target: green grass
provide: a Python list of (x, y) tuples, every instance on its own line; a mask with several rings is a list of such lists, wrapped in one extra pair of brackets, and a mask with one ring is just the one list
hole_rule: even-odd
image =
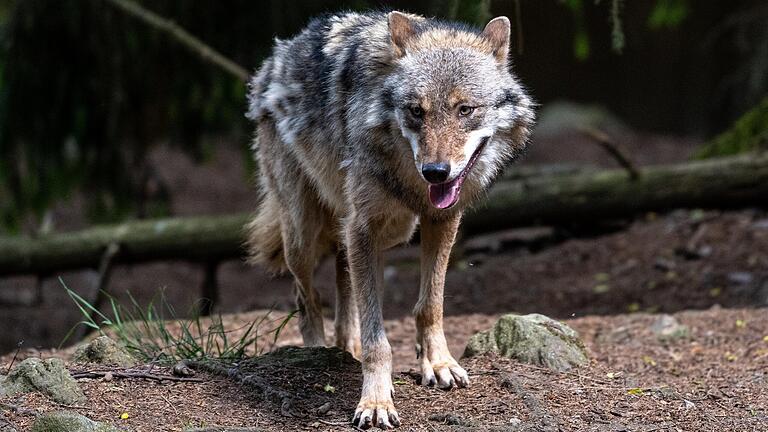
[[(63, 345), (79, 326), (84, 326), (103, 335), (108, 335), (122, 344), (134, 355), (141, 360), (163, 364), (173, 364), (182, 360), (207, 360), (236, 361), (246, 357), (250, 347), (252, 353), (261, 354), (265, 348), (265, 341), (271, 340), (274, 345), (282, 331), (297, 311), (293, 311), (283, 318), (270, 320), (271, 310), (262, 317), (239, 328), (227, 330), (224, 328), (221, 314), (204, 319), (197, 312), (198, 308), (193, 308), (188, 319), (178, 318), (174, 308), (161, 293), (158, 301), (153, 301), (143, 308), (129, 292), (130, 305), (126, 306), (120, 304), (111, 295), (104, 293), (109, 302), (108, 311), (99, 310), (71, 289), (59, 278), (60, 282), (84, 318), (68, 332), (62, 343)], [(232, 333), (239, 333), (243, 332), (235, 337)]]

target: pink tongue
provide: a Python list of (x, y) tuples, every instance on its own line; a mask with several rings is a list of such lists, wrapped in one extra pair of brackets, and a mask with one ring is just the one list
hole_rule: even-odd
[(432, 184), (428, 186), (429, 198), (433, 206), (439, 209), (445, 209), (450, 207), (455, 204), (458, 199), (460, 189), (462, 182), (462, 177), (459, 177), (452, 181), (439, 184)]

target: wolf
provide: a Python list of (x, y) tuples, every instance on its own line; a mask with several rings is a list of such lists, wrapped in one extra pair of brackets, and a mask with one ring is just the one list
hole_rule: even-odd
[(361, 359), (363, 376), (362, 395), (353, 417), (354, 426), (388, 429), (401, 423), (393, 402), (391, 348), (385, 333), (381, 308), (383, 284), (382, 251), (410, 240), (419, 225), (421, 252), (420, 292), (414, 311), (417, 327), (417, 354), (422, 372), (421, 384), (446, 388), (468, 386), (468, 374), (449, 353), (443, 331), (443, 288), (449, 257), (464, 210), (480, 198), (504, 168), (526, 145), (534, 120), (533, 102), (508, 65), (510, 22), (505, 16), (490, 20), (483, 30), (397, 11), (331, 14), (312, 20), (302, 32), (290, 40), (276, 40), (273, 51), (249, 82), (248, 117), (256, 123), (254, 146), (261, 195), (257, 213), (247, 227), (251, 260), (277, 272), (288, 270), (294, 277), (300, 329), (305, 345), (324, 345), (326, 341), (319, 296), (312, 283), (314, 267), (323, 256), (336, 254), (335, 344)]

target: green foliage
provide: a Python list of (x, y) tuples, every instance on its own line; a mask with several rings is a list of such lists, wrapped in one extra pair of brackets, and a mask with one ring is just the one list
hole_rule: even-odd
[(612, 50), (617, 53), (622, 53), (625, 45), (625, 38), (621, 16), (621, 11), (623, 0), (612, 0), (610, 8), (610, 19), (612, 27), (612, 31), (611, 35), (612, 41)]
[[(106, 294), (111, 308), (108, 312), (98, 310), (85, 299), (67, 287), (63, 280), (59, 278), (61, 284), (83, 316), (83, 320), (77, 325), (83, 325), (103, 335), (109, 333), (138, 358), (163, 364), (174, 364), (181, 360), (213, 360), (236, 361), (242, 359), (249, 353), (261, 354), (265, 348), (258, 343), (266, 338), (276, 342), (281, 332), (296, 313), (296, 310), (279, 319), (269, 319), (269, 313), (239, 329), (225, 330), (221, 315), (209, 318), (207, 325), (196, 309), (192, 311), (190, 319), (177, 319), (174, 307), (161, 296), (159, 309), (154, 302), (143, 308), (130, 294), (131, 304), (127, 307), (119, 304), (113, 297)], [(65, 337), (63, 343), (68, 339), (77, 327), (76, 325)], [(259, 332), (265, 325), (271, 327), (263, 332)], [(237, 338), (230, 335), (235, 332), (241, 333)]]
[[(26, 214), (41, 215), (57, 201), (67, 199), (78, 190), (89, 195), (87, 210), (92, 219), (101, 222), (115, 220), (146, 206), (155, 212), (163, 212), (163, 206), (155, 203), (142, 203), (147, 173), (146, 154), (156, 141), (170, 139), (171, 143), (199, 158), (204, 153), (199, 141), (203, 132), (244, 134), (246, 123), (243, 117), (245, 90), (243, 83), (207, 65), (163, 35), (101, 1), (61, 0), (54, 9), (47, 0), (18, 1), (4, 26), (0, 62), (3, 66), (0, 93), (0, 154), (4, 155), (0, 170), (0, 196), (6, 197), (0, 205), (0, 216), (7, 229), (16, 230)], [(151, 1), (152, 8), (197, 31), (213, 45), (226, 49), (239, 48), (241, 54), (250, 54), (255, 62), (260, 56), (254, 38), (267, 36), (255, 31), (252, 39), (232, 41), (214, 25), (231, 20), (230, 10), (224, 6), (204, 9), (180, 7), (188, 2), (180, 0)]]
[(670, 29), (678, 27), (690, 13), (690, 7), (687, 0), (657, 0), (651, 13), (648, 18), (648, 27), (653, 30), (666, 29)]
[(697, 151), (694, 158), (701, 159), (731, 155), (768, 149), (768, 95), (758, 105), (740, 117), (731, 128), (716, 137)]
[(571, 12), (573, 15), (575, 32), (573, 42), (573, 49), (575, 58), (581, 61), (588, 59), (590, 54), (590, 44), (588, 35), (586, 29), (586, 25), (583, 0), (561, 0)]
[(450, 18), (457, 20), (467, 22), (482, 27), (492, 18), (490, 10), (491, 2), (490, 0), (465, 0), (457, 2), (456, 13)]

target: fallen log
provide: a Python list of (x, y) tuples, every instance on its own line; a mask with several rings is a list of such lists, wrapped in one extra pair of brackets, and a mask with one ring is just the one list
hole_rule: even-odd
[(546, 224), (553, 225), (587, 223), (600, 220), (630, 217), (644, 212), (669, 210), (679, 208), (706, 208), (723, 209), (754, 206), (768, 206), (768, 153), (762, 153), (673, 165), (640, 168), (636, 179), (632, 179), (626, 170), (611, 170), (542, 177), (531, 177), (515, 182), (502, 182), (492, 189), (484, 203), (468, 213), (462, 225), (464, 232), (469, 234), (499, 230), (519, 226)]
[[(461, 229), (467, 235), (531, 225), (584, 224), (606, 219), (623, 218), (650, 211), (662, 211), (680, 208), (730, 208), (768, 205), (768, 154), (708, 160), (677, 165), (640, 168), (637, 179), (632, 179), (626, 170), (578, 171), (570, 174), (524, 177), (515, 181), (502, 181), (490, 191), (485, 202), (467, 213)], [(97, 268), (108, 246), (117, 244), (120, 250), (113, 258), (114, 264), (134, 263), (165, 260), (184, 260), (211, 263), (243, 256), (243, 227), (248, 217), (245, 213), (236, 215), (178, 218), (128, 222), (118, 225), (97, 227), (77, 232), (45, 235), (38, 238), (0, 238), (0, 276), (19, 274), (46, 274), (82, 268)]]
[(179, 260), (213, 262), (242, 257), (243, 227), (247, 220), (247, 214), (237, 215), (194, 217), (133, 221), (115, 225), (95, 227), (76, 232), (52, 234), (33, 238), (24, 237), (10, 238), (0, 238), (0, 276), (16, 274), (48, 274), (69, 270), (98, 267), (104, 253), (114, 244), (119, 245), (119, 252), (112, 258), (115, 264), (135, 263), (168, 260)]

